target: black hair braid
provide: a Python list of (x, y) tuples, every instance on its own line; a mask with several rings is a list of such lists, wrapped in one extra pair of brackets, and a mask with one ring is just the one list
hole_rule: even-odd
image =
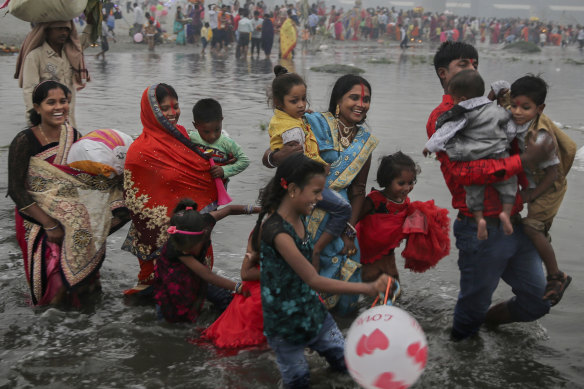
[(259, 235), (263, 219), (265, 215), (276, 211), (287, 190), (283, 188), (280, 182), (281, 178), (278, 173), (282, 173), (277, 171), (275, 176), (269, 182), (266, 187), (260, 190), (259, 201), (262, 211), (259, 213), (252, 237), (252, 246), (255, 251), (259, 251)]

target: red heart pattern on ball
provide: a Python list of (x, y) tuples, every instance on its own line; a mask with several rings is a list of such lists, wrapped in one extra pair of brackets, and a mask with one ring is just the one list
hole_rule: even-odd
[(409, 387), (402, 381), (394, 381), (394, 374), (390, 372), (386, 372), (381, 374), (373, 384), (376, 388), (385, 389), (406, 389)]
[(356, 350), (356, 354), (360, 357), (364, 355), (365, 354), (371, 354), (371, 351), (367, 349), (366, 342), (367, 344), (367, 336), (363, 334), (360, 339), (357, 345)]
[(389, 347), (389, 341), (386, 335), (381, 331), (379, 329), (375, 329), (368, 338), (366, 345), (368, 349), (372, 352), (376, 349), (384, 350)]
[(389, 347), (389, 340), (385, 334), (381, 331), (379, 329), (375, 329), (368, 337), (364, 333), (360, 338), (356, 348), (356, 354), (360, 357), (366, 354), (371, 354), (377, 349), (384, 350)]
[(407, 354), (414, 359), (415, 363), (420, 364), (420, 368), (422, 369), (425, 367), (427, 360), (427, 353), (428, 349), (427, 346), (421, 347), (421, 342), (417, 342), (409, 345), (407, 350)]

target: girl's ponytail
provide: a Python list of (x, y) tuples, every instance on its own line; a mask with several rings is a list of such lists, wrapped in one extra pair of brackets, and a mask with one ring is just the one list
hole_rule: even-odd
[(273, 70), (276, 77), (277, 77), (284, 74), (288, 73), (288, 71), (285, 67), (280, 65), (276, 65)]
[(196, 211), (198, 206), (196, 202), (193, 200), (189, 198), (183, 198), (178, 203), (173, 211), (173, 215), (180, 211), (185, 211), (192, 210)]
[(188, 197), (180, 200), (174, 209), (173, 214), (170, 220), (169, 233), (169, 237), (168, 241), (170, 246), (177, 251), (184, 251), (188, 250), (203, 239), (207, 237), (207, 231), (205, 231), (205, 223), (203, 217), (197, 210), (197, 203)]
[(262, 221), (266, 214), (271, 214), (277, 210), (283, 198), (287, 192), (287, 188), (285, 188), (280, 184), (281, 178), (281, 173), (280, 168), (278, 168), (275, 175), (264, 188), (260, 190), (259, 198), (259, 202), (263, 210), (259, 213), (257, 222), (252, 235), (252, 246), (254, 250), (259, 252), (260, 240), (260, 233)]
[(260, 234), (262, 222), (264, 217), (267, 213), (267, 212), (263, 210), (263, 207), (262, 210), (259, 214), (254, 228), (252, 234), (252, 247), (255, 252), (259, 252), (260, 248)]

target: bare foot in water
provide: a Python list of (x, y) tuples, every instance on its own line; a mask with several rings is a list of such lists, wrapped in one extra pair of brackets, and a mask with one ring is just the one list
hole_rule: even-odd
[(499, 217), (503, 230), (506, 235), (510, 235), (513, 234), (514, 230), (512, 224), (510, 220), (510, 216), (506, 213), (502, 211), (499, 215)]
[(480, 240), (487, 240), (488, 238), (488, 233), (486, 220), (483, 218), (478, 221), (477, 226), (477, 238)]

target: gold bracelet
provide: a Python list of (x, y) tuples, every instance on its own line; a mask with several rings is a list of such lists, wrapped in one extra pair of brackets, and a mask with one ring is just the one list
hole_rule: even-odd
[(46, 231), (52, 231), (60, 227), (60, 223), (57, 222), (54, 226), (47, 228), (43, 226), (43, 229)]
[(26, 206), (19, 209), (19, 212), (21, 212), (27, 209), (32, 206), (37, 204), (36, 202), (32, 202), (32, 203)]

